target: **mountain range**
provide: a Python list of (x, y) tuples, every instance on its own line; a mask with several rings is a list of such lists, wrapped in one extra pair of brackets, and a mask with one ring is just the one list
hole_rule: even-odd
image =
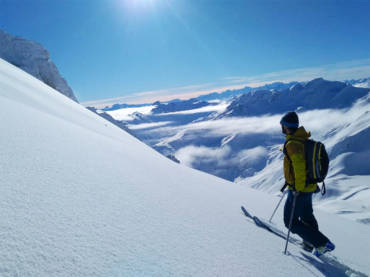
[(327, 81), (322, 78), (318, 78), (303, 84), (298, 83), (288, 89), (283, 89), (278, 91), (260, 90), (243, 94), (233, 100), (226, 110), (220, 117), (227, 116), (253, 116), (267, 114), (274, 114), (297, 110), (301, 112), (308, 110), (319, 109), (339, 109), (351, 106), (358, 99), (368, 94), (369, 89), (365, 88), (354, 87), (346, 83), (337, 81)]

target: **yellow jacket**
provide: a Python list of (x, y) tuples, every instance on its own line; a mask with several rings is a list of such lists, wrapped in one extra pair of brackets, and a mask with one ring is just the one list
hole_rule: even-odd
[(293, 189), (293, 184), (296, 190), (302, 192), (314, 192), (317, 188), (317, 184), (306, 184), (306, 177), (307, 173), (306, 170), (306, 166), (304, 146), (303, 142), (310, 137), (310, 133), (305, 131), (304, 127), (299, 127), (296, 132), (292, 135), (287, 135), (285, 140), (289, 142), (287, 142), (285, 148), (289, 158), (285, 154), (284, 159), (284, 173), (285, 179), (288, 184), (290, 189)]

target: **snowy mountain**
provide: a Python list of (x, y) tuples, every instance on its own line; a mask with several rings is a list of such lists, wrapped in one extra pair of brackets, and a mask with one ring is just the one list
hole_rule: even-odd
[[(338, 245), (334, 255), (322, 260), (301, 252), (297, 246), (289, 245), (289, 256), (282, 255), (284, 242), (281, 238), (259, 228), (245, 218), (240, 211), (240, 205), (244, 204), (252, 212), (265, 218), (269, 216), (278, 198), (258, 191), (237, 185), (170, 161), (116, 126), (60, 94), (23, 71), (0, 59), (0, 89), (1, 137), (0, 174), (2, 182), (0, 189), (0, 209), (2, 217), (0, 224), (0, 276), (247, 276), (291, 276), (292, 272), (301, 276), (364, 276), (370, 273), (368, 260), (370, 245), (368, 227), (321, 211), (317, 213), (323, 230)], [(282, 228), (280, 208), (274, 221), (277, 228)]]
[(72, 90), (68, 85), (65, 79), (61, 77), (57, 68), (54, 63), (50, 59), (50, 53), (38, 43), (27, 40), (21, 37), (15, 37), (1, 30), (0, 31), (0, 58), (1, 58), (18, 67), (25, 71), (66, 96), (77, 102), (77, 99)]
[(350, 80), (345, 82), (353, 86), (363, 88), (370, 88), (370, 77), (368, 78), (363, 78), (355, 80)]
[(206, 101), (217, 100), (224, 100), (222, 101), (228, 100), (236, 96), (249, 92), (253, 92), (261, 90), (273, 90), (278, 91), (286, 89), (298, 84), (298, 82), (282, 83), (284, 82), (272, 82), (274, 83), (267, 84), (263, 86), (255, 87), (251, 87), (247, 86), (241, 89), (229, 90), (228, 90), (221, 92), (216, 92), (204, 95), (197, 97), (198, 100)]
[(156, 102), (152, 104), (156, 106), (156, 107), (152, 109), (152, 113), (157, 114), (175, 112), (193, 109), (200, 108), (210, 105), (210, 103), (205, 101), (199, 101), (199, 100), (195, 98), (193, 99), (185, 100), (166, 103)]
[(350, 106), (358, 99), (366, 95), (370, 89), (362, 88), (358, 88), (341, 82), (333, 81), (329, 81), (319, 78), (311, 81), (303, 85), (298, 84), (288, 89), (273, 92), (264, 90), (246, 93), (238, 97), (232, 102), (224, 113), (219, 116), (221, 118), (226, 116), (230, 117), (241, 116), (247, 116), (282, 113), (287, 111), (300, 109), (300, 111), (316, 109), (325, 109), (330, 108), (334, 109), (343, 108)]
[[(138, 108), (152, 105), (150, 104), (128, 104), (122, 103), (124, 104), (114, 104), (110, 106), (108, 106), (102, 109), (104, 111), (112, 111), (121, 109), (132, 108)], [(90, 107), (93, 108), (95, 107)]]

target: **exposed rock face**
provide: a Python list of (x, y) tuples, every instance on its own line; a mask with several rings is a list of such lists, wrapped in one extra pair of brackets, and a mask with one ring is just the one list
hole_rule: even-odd
[(76, 97), (64, 78), (61, 77), (57, 68), (54, 63), (50, 59), (50, 54), (43, 46), (38, 43), (19, 37), (13, 36), (1, 30), (0, 31), (0, 58), (1, 58), (16, 66), (30, 74), (61, 93), (75, 101), (78, 102)]

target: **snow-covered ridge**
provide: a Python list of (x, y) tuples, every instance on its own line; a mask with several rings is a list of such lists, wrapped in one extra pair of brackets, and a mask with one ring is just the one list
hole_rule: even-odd
[(168, 113), (182, 111), (192, 109), (201, 108), (210, 105), (209, 103), (205, 101), (201, 101), (195, 98), (187, 100), (164, 103), (156, 102), (152, 105), (156, 105), (156, 107), (152, 109), (152, 113), (156, 114), (163, 113)]
[(370, 77), (368, 78), (363, 78), (355, 80), (351, 80), (345, 82), (353, 86), (363, 88), (370, 88)]
[(40, 80), (61, 93), (77, 102), (77, 99), (64, 78), (62, 78), (55, 64), (50, 59), (50, 54), (43, 46), (36, 42), (24, 39), (25, 38), (13, 36), (0, 29), (0, 58), (1, 58), (18, 67)]
[(280, 82), (275, 82), (267, 84), (262, 86), (256, 87), (251, 87), (247, 86), (243, 88), (240, 89), (228, 90), (220, 92), (215, 92), (197, 97), (198, 100), (206, 101), (217, 100), (226, 100), (231, 99), (231, 98), (248, 92), (252, 92), (260, 90), (264, 90), (277, 91), (283, 90), (291, 87), (299, 83), (295, 81), (293, 82), (286, 83)]
[(311, 81), (305, 84), (298, 84), (288, 89), (272, 92), (268, 90), (263, 90), (247, 93), (235, 98), (224, 113), (218, 117), (251, 116), (269, 114), (283, 113), (292, 110), (298, 110), (302, 111), (316, 109), (325, 109), (332, 108), (337, 109), (349, 107), (358, 99), (366, 95), (370, 90), (366, 88), (353, 87), (352, 85), (337, 81), (330, 81), (319, 78)]

